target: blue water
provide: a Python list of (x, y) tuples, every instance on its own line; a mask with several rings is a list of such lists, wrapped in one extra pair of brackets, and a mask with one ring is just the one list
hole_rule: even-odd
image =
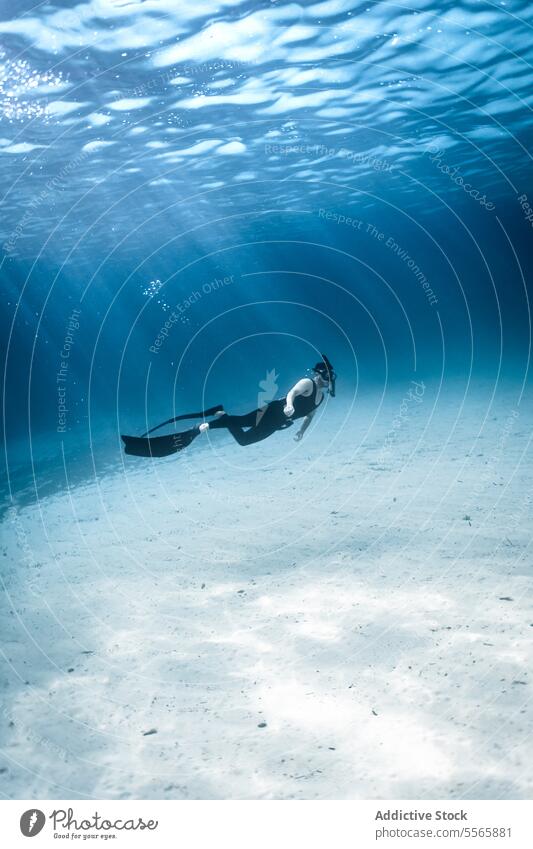
[(514, 383), (521, 393), (529, 368), (532, 206), (531, 137), (533, 7), (527, 2), (418, 2), (411, 4), (333, 0), (318, 3), (266, 2), (187, 3), (171, 0), (17, 3), (0, 5), (0, 120), (2, 340), (5, 365), (4, 400), (8, 499), (22, 492), (43, 494), (79, 477), (112, 467), (120, 459), (120, 432), (138, 433), (183, 409), (221, 402), (238, 413), (256, 406), (262, 383), (274, 369), (278, 396), (326, 351), (339, 373), (337, 404), (343, 406), (370, 387), (408, 386), (412, 379), (474, 385), (476, 380)]

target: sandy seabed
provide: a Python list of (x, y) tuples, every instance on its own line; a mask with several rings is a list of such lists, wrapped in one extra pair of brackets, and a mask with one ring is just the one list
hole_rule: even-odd
[(327, 404), (301, 444), (292, 440), (294, 427), (257, 446), (241, 448), (219, 431), (200, 438), (180, 456), (156, 461), (127, 458), (115, 471), (35, 503), (10, 509), (3, 523), (2, 679), (0, 791), (5, 798), (191, 798), (195, 799), (532, 798), (531, 683), (533, 616), (531, 609), (531, 401), (519, 399), (520, 387), (478, 386), (439, 393), (428, 386), (421, 401), (400, 408), (407, 390), (358, 398), (355, 406)]

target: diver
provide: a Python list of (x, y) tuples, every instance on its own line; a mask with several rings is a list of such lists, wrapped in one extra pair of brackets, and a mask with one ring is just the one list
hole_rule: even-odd
[[(184, 414), (165, 421), (145, 433), (142, 437), (122, 436), (126, 455), (161, 457), (170, 455), (184, 449), (200, 434), (214, 429), (227, 429), (240, 446), (252, 445), (267, 438), (277, 431), (286, 429), (299, 419), (304, 419), (295, 437), (295, 441), (300, 441), (311, 422), (316, 410), (323, 401), (326, 390), (331, 397), (335, 397), (336, 374), (331, 363), (325, 354), (321, 354), (322, 358), (311, 370), (313, 376), (300, 379), (287, 394), (285, 398), (275, 400), (245, 415), (231, 415), (226, 413), (222, 404), (200, 412)], [(186, 431), (159, 437), (147, 438), (149, 434), (167, 424), (185, 419), (214, 417), (210, 422), (205, 421)]]

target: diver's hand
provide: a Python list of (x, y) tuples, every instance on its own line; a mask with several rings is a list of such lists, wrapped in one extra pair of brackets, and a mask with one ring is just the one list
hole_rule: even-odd
[(303, 433), (299, 431), (296, 434), (294, 437), (294, 441), (298, 442), (301, 441), (302, 437), (303, 437)]
[(293, 406), (289, 404), (287, 404), (284, 408), (283, 412), (284, 412), (285, 416), (289, 417), (293, 416), (295, 411)]

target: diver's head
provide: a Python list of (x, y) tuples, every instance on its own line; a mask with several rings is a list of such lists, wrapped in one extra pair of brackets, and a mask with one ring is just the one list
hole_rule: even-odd
[(315, 365), (312, 370), (320, 382), (319, 385), (329, 388), (329, 394), (333, 397), (335, 397), (335, 390), (336, 374), (331, 363), (325, 354), (321, 354), (322, 360)]

